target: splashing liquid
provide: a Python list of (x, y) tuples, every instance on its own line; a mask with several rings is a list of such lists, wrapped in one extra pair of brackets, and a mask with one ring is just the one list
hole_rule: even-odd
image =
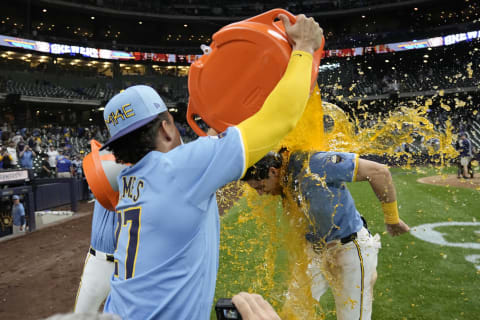
[[(311, 294), (311, 276), (307, 269), (312, 259), (307, 250), (310, 245), (304, 238), (311, 224), (308, 211), (308, 202), (302, 199), (300, 190), (285, 188), (283, 198), (265, 195), (261, 196), (245, 184), (237, 182), (224, 187), (219, 197), (220, 211), (227, 211), (232, 203), (231, 199), (238, 199), (237, 204), (229, 212), (227, 216), (238, 215), (237, 221), (227, 223), (223, 221), (221, 225), (221, 258), (217, 286), (217, 297), (231, 296), (242, 290), (261, 294), (270, 302), (283, 319), (325, 319), (326, 315), (335, 311), (324, 310)], [(296, 128), (279, 144), (278, 149), (285, 146), (290, 152), (299, 151), (342, 151), (363, 154), (386, 155), (397, 157), (407, 157), (407, 168), (413, 161), (411, 154), (400, 150), (403, 143), (412, 143), (415, 136), (422, 136), (425, 142), (436, 141), (427, 147), (430, 155), (436, 154), (440, 164), (444, 164), (445, 159), (456, 157), (457, 153), (452, 146), (452, 125), (448, 121), (443, 134), (436, 131), (426, 117), (426, 113), (431, 101), (427, 100), (426, 104), (414, 109), (403, 106), (392, 112), (384, 119), (375, 119), (375, 125), (363, 129), (358, 118), (351, 119), (338, 107), (329, 103), (321, 103), (320, 90), (316, 87)], [(304, 175), (315, 180), (320, 185), (325, 184), (324, 177), (316, 176), (309, 171), (307, 158), (304, 164)], [(283, 168), (282, 175), (288, 180), (295, 179)], [(248, 234), (238, 234), (238, 227), (242, 225), (242, 230), (249, 230)], [(231, 275), (236, 275), (235, 279), (231, 279)], [(324, 265), (330, 265), (327, 260)], [(325, 273), (328, 279), (328, 269)]]

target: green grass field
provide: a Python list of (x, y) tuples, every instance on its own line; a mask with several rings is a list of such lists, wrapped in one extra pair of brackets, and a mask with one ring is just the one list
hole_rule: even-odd
[[(358, 210), (368, 220), (370, 232), (382, 234), (382, 247), (380, 251), (377, 271), (378, 277), (374, 290), (373, 319), (480, 319), (480, 274), (473, 263), (464, 258), (469, 255), (480, 255), (480, 250), (443, 246), (427, 242), (408, 234), (393, 238), (384, 232), (383, 216), (379, 203), (367, 182), (349, 183), (349, 188), (355, 200)], [(221, 297), (230, 297), (241, 290), (261, 293), (280, 311), (284, 299), (286, 268), (288, 256), (280, 241), (286, 228), (280, 201), (270, 202), (269, 217), (260, 220), (247, 205), (245, 199), (241, 199), (222, 219), (220, 263), (215, 300)], [(421, 184), (416, 181), (420, 177), (440, 174), (438, 170), (421, 168), (416, 170), (391, 169), (397, 191), (400, 217), (411, 227), (427, 223), (455, 221), (462, 222), (480, 221), (480, 190), (464, 189)], [(447, 226), (437, 228), (448, 242), (480, 242), (480, 227)], [(329, 290), (321, 299), (320, 308), (328, 319), (335, 319), (333, 296)], [(444, 169), (442, 173), (453, 173), (455, 169)]]

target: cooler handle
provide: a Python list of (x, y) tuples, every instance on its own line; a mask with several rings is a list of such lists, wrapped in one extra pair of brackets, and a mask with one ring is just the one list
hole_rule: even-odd
[(207, 135), (198, 125), (194, 118), (197, 114), (193, 111), (191, 99), (190, 98), (187, 109), (187, 113), (186, 118), (188, 123), (193, 130), (200, 136), (207, 136)]
[(264, 13), (246, 20), (247, 21), (260, 23), (273, 26), (275, 28), (281, 32), (281, 34), (285, 34), (285, 30), (280, 27), (276, 24), (275, 25), (275, 20), (278, 16), (279, 14), (283, 14), (287, 16), (292, 24), (295, 24), (296, 20), (296, 16), (286, 10), (277, 8), (278, 9), (273, 9)]

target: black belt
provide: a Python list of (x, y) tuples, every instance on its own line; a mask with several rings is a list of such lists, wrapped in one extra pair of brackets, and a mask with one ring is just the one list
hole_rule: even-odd
[[(315, 251), (318, 251), (327, 247), (327, 243), (326, 242), (321, 240), (319, 241), (313, 241), (313, 236), (314, 236), (311, 232), (306, 235), (307, 240), (312, 242), (313, 247)], [(358, 235), (356, 231), (353, 233), (340, 239), (341, 244), (344, 245), (357, 239)], [(361, 218), (363, 222), (363, 228), (364, 226), (370, 234), (366, 220), (365, 220), (362, 215)]]
[[(357, 239), (357, 232), (355, 232), (345, 237), (340, 239), (342, 245), (346, 244), (356, 239)], [(369, 229), (368, 231), (368, 226), (366, 221), (362, 215), (361, 218), (363, 222), (363, 227), (370, 233)]]
[[(334, 246), (339, 243), (337, 242), (330, 242), (326, 243), (325, 241), (321, 240), (312, 243), (313, 250), (318, 253), (323, 250)], [(346, 237), (339, 239), (341, 245), (344, 245), (356, 239), (357, 239), (357, 232), (355, 232)]]
[(342, 244), (343, 245), (344, 245), (356, 239), (357, 239), (357, 232), (355, 232), (351, 234), (350, 235), (340, 239), (340, 240)]
[[(114, 256), (109, 254), (106, 254), (106, 259), (107, 261), (114, 262)], [(92, 255), (96, 256), (96, 250), (91, 247), (90, 247), (89, 251)]]

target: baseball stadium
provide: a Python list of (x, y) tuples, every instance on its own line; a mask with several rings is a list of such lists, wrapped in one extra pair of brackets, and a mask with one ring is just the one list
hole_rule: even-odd
[(0, 20), (0, 319), (125, 319), (368, 320), (471, 320), (480, 319), (480, 2), (471, 0), (307, 0), (303, 1), (99, 0), (20, 0), (2, 2)]

